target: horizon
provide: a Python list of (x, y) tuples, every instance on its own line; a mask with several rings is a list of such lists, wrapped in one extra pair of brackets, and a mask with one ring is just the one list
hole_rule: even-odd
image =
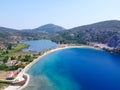
[(118, 12), (120, 7), (119, 5), (120, 1), (118, 0), (110, 0), (112, 1), (106, 0), (97, 1), (95, 0), (90, 1), (84, 0), (81, 1), (77, 0), (70, 0), (62, 1), (64, 0), (58, 1), (52, 0), (48, 1), (44, 0), (45, 1), (39, 0), (33, 0), (35, 1), (29, 0), (24, 0), (18, 1), (14, 0), (10, 1), (6, 0), (1, 0), (0, 3), (0, 9), (1, 13), (0, 20), (0, 26), (10, 28), (22, 30), (20, 29), (31, 29), (44, 25), (51, 23), (57, 25), (61, 26), (67, 29), (68, 29), (79, 26), (86, 25), (103, 21), (112, 20), (120, 20), (119, 15), (120, 17), (120, 12)]

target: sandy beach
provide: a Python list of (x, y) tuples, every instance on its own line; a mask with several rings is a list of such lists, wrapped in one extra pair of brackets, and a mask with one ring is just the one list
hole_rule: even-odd
[(14, 80), (14, 81), (18, 80), (16, 81), (21, 81), (25, 80), (23, 77), (23, 75), (26, 75), (27, 77), (27, 79), (24, 85), (22, 86), (9, 86), (3, 90), (21, 90), (27, 86), (29, 82), (30, 78), (28, 74), (26, 72), (29, 68), (43, 57), (48, 54), (58, 50), (70, 48), (91, 48), (100, 50), (100, 48), (96, 48), (91, 46), (84, 45), (78, 46), (71, 46), (65, 45), (67, 46), (62, 46), (51, 50), (47, 51), (42, 55), (40, 56), (36, 59), (35, 59), (22, 70), (17, 76)]

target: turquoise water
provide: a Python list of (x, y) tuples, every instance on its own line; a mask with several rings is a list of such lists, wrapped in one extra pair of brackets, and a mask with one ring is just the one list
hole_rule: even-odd
[(32, 40), (28, 41), (25, 41), (21, 43), (28, 44), (30, 46), (28, 48), (23, 50), (25, 52), (30, 51), (34, 51), (39, 52), (49, 49), (56, 48), (57, 46), (57, 44), (49, 40)]
[(30, 68), (27, 73), (30, 75), (30, 81), (28, 85), (24, 90), (120, 90), (120, 55), (106, 52), (105, 51), (97, 50), (86, 48), (69, 48), (67, 49), (59, 50), (51, 53), (45, 56)]

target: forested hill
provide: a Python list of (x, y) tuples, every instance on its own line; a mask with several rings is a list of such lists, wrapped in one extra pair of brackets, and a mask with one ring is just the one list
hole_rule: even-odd
[(107, 45), (115, 48), (120, 49), (120, 21), (116, 20), (111, 20), (109, 21), (105, 21), (88, 25), (81, 26), (77, 27), (67, 30), (59, 26), (53, 25), (55, 24), (50, 24), (44, 25), (40, 27), (30, 30), (18, 30), (6, 28), (0, 27), (0, 44), (1, 46), (3, 42), (4, 43), (12, 41), (28, 40), (35, 39), (50, 39), (56, 42), (61, 43), (78, 43), (87, 44), (93, 42), (107, 44)]
[(65, 30), (66, 29), (62, 27), (54, 24), (45, 24), (47, 25), (43, 25), (39, 27), (32, 29), (27, 29), (22, 31), (34, 32), (43, 33), (49, 34), (52, 34), (56, 32)]
[(8, 28), (0, 27), (0, 49), (2, 49), (6, 48), (8, 44), (12, 42), (13, 44), (16, 39), (18, 40), (21, 40), (21, 37), (20, 32), (14, 29)]
[(48, 24), (41, 26), (37, 28), (32, 29), (28, 29), (24, 30), (26, 29), (22, 30), (12, 29), (10, 28), (0, 27), (0, 48), (3, 48), (8, 47), (6, 46), (10, 43), (15, 43), (22, 40), (31, 40), (35, 39), (33, 40), (40, 39), (50, 39), (50, 35), (58, 31), (61, 31), (66, 30), (62, 27), (57, 25), (51, 24)]
[(36, 31), (46, 33), (55, 33), (56, 32), (65, 30), (66, 29), (62, 27), (57, 25), (51, 24), (48, 24), (41, 26), (37, 28), (33, 29), (33, 31)]
[(56, 34), (55, 33), (53, 37), (54, 41), (64, 43), (85, 43), (85, 44), (87, 43), (94, 42), (106, 44), (109, 46), (117, 48), (120, 48), (120, 21), (116, 20), (112, 20), (110, 21), (105, 21), (101, 22), (88, 25), (81, 26), (77, 27), (64, 31), (58, 32)]

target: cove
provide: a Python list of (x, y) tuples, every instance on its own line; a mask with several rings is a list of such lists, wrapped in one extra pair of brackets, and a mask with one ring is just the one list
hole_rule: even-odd
[(57, 46), (57, 44), (56, 43), (51, 41), (52, 40), (31, 40), (29, 41), (25, 41), (21, 42), (21, 43), (29, 45), (29, 47), (28, 48), (23, 50), (25, 52), (32, 51), (39, 52), (44, 51), (50, 49), (56, 48)]
[(23, 90), (120, 90), (120, 55), (112, 53), (104, 52), (106, 51), (92, 49), (88, 48), (66, 48), (68, 49), (63, 49), (50, 53), (43, 57), (28, 70), (27, 72), (30, 76), (30, 80), (28, 86)]

